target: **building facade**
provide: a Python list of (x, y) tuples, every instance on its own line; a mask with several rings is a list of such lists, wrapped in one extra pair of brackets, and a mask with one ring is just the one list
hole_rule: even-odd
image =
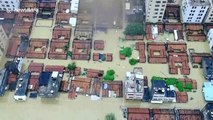
[(4, 55), (5, 50), (6, 51), (9, 41), (7, 36), (4, 30), (2, 25), (0, 25), (0, 61)]
[(207, 0), (183, 0), (182, 2), (181, 11), (182, 19), (182, 23), (202, 23), (209, 7), (210, 5), (209, 1)]
[(209, 0), (210, 4), (210, 6), (207, 13), (206, 12), (206, 16), (204, 22), (205, 23), (213, 23), (213, 1), (211, 0)]
[(146, 0), (146, 5), (145, 3), (146, 9), (146, 22), (154, 23), (161, 22), (162, 22), (163, 18), (167, 3), (167, 0)]
[(213, 29), (210, 29), (207, 35), (207, 37), (209, 45), (211, 51), (213, 51)]
[(20, 5), (20, 1), (18, 0), (0, 0), (0, 11), (13, 11), (18, 10)]

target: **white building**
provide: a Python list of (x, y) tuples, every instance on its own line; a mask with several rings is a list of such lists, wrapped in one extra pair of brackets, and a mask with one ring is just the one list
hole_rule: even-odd
[(13, 11), (18, 10), (20, 5), (20, 1), (18, 0), (0, 0), (0, 11)]
[(1, 24), (0, 27), (0, 61), (4, 55), (4, 54), (6, 51), (9, 41), (7, 36)]
[(205, 23), (213, 23), (213, 1), (211, 0), (209, 0), (210, 4), (210, 6), (207, 13), (206, 12), (206, 16), (204, 22)]
[(210, 29), (207, 35), (207, 38), (209, 42), (209, 46), (211, 51), (213, 51), (213, 29)]
[(78, 12), (79, 4), (79, 0), (72, 0), (71, 3), (71, 9), (70, 7), (71, 13), (77, 14)]
[(209, 7), (210, 5), (209, 1), (207, 0), (183, 0), (182, 3), (181, 9), (182, 21), (184, 23), (202, 23)]
[(164, 14), (166, 8), (167, 0), (146, 0), (146, 22), (156, 23), (158, 22), (162, 22)]

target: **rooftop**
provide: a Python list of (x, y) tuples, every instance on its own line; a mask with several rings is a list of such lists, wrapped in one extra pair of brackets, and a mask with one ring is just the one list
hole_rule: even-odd
[(210, 6), (210, 4), (209, 0), (188, 0), (189, 4), (192, 6)]
[(31, 73), (29, 72), (25, 73), (24, 73), (19, 77), (18, 82), (16, 88), (15, 95), (20, 96), (25, 96), (26, 94), (26, 93), (28, 86), (29, 81)]
[(209, 101), (213, 101), (213, 93), (212, 95), (213, 87), (213, 83), (211, 82), (204, 82), (203, 89), (204, 98), (205, 100), (211, 102)]
[(5, 89), (7, 82), (9, 74), (9, 71), (7, 69), (4, 69), (0, 70), (0, 96), (3, 96), (5, 91)]
[(144, 91), (144, 80), (143, 82), (144, 76), (141, 74), (140, 74), (132, 72), (126, 72), (126, 75), (125, 88), (126, 89), (125, 92), (130, 93), (128, 92), (133, 93), (139, 93)]

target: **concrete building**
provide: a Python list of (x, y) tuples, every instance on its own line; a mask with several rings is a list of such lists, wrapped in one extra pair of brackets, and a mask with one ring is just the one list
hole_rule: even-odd
[(213, 80), (213, 58), (205, 57), (203, 58), (202, 59), (203, 74), (205, 79), (211, 81)]
[(18, 10), (20, 5), (20, 1), (18, 0), (0, 0), (0, 11), (14, 11)]
[(213, 87), (213, 81), (209, 82), (204, 82), (203, 87), (203, 89), (202, 92), (203, 90), (204, 100), (208, 102), (213, 102), (213, 93), (212, 95)]
[(181, 9), (182, 21), (184, 23), (202, 23), (209, 7), (210, 5), (209, 1), (207, 0), (183, 0), (182, 3)]
[(166, 8), (167, 0), (146, 0), (145, 4), (146, 6), (146, 22), (154, 23), (161, 22), (162, 22), (164, 14)]
[(31, 74), (30, 72), (25, 72), (27, 73), (24, 73), (19, 77), (16, 88), (15, 92), (14, 99), (18, 101), (26, 101), (27, 97), (27, 93), (28, 85)]
[(125, 88), (125, 98), (128, 99), (135, 99), (142, 100), (144, 95), (144, 76), (142, 74), (142, 69), (141, 67), (141, 71), (137, 72), (133, 71), (134, 72), (128, 72), (126, 73)]
[(49, 72), (45, 72), (47, 71), (43, 72), (42, 72), (39, 79), (39, 96), (46, 98), (53, 98), (57, 97), (59, 88), (60, 87), (60, 83), (63, 76), (62, 74), (57, 71)]
[(209, 0), (210, 4), (210, 6), (206, 14), (204, 21), (204, 23), (213, 23), (213, 1), (211, 0)]
[(175, 93), (174, 88), (170, 87), (167, 87), (164, 80), (152, 80), (152, 91), (151, 89), (152, 96), (151, 103), (157, 103), (172, 102), (176, 102), (176, 97)]
[(6, 50), (9, 42), (6, 32), (4, 30), (2, 25), (0, 25), (0, 61), (1, 59), (4, 55), (4, 53)]
[(213, 120), (213, 103), (207, 103), (203, 109), (202, 110), (204, 120)]
[(213, 29), (210, 29), (207, 35), (207, 38), (209, 42), (208, 41), (210, 49), (212, 52), (213, 50)]

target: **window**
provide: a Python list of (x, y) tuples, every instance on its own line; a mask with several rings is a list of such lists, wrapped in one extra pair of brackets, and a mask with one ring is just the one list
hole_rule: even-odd
[(5, 1), (5, 3), (8, 3), (8, 1)]
[(5, 6), (9, 7), (11, 6), (7, 5)]
[(212, 16), (213, 16), (213, 14), (209, 15)]
[(13, 1), (10, 2), (13, 3)]
[(202, 14), (198, 14), (198, 16), (202, 16)]
[(161, 9), (161, 11), (164, 11), (164, 9)]
[(155, 7), (160, 7), (160, 5), (155, 5)]
[(6, 7), (4, 6), (6, 5), (2, 4), (3, 7)]
[(156, 3), (161, 3), (161, 1), (156, 1)]
[(162, 5), (162, 7), (165, 7), (165, 5)]
[(197, 17), (197, 19), (201, 19), (201, 17)]
[(3, 2), (1, 1), (0, 1), (1, 4)]
[(166, 1), (163, 1), (163, 3), (166, 3)]
[(202, 6), (201, 9), (205, 9), (206, 8)]
[(14, 5), (11, 6), (16, 7)]
[(155, 15), (159, 14), (157, 13), (159, 12), (155, 12)]
[(192, 19), (192, 17), (188, 17), (188, 19)]
[(194, 7), (193, 5), (192, 9), (196, 9), (195, 5)]
[(161, 20), (158, 20), (158, 22), (161, 22)]
[(164, 12), (160, 12), (160, 15), (164, 14), (162, 13)]
[(159, 18), (162, 18), (162, 16), (159, 16)]
[(200, 10), (200, 12), (204, 12), (204, 10)]
[(153, 16), (153, 18), (157, 18), (157, 16)]
[(159, 9), (154, 9), (155, 11), (159, 11)]
[(211, 20), (211, 17), (209, 17), (209, 20)]

